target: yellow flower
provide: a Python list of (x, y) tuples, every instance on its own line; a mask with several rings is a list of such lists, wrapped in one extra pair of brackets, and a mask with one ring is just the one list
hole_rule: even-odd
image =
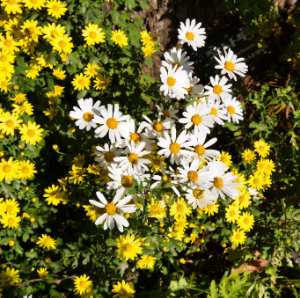
[(4, 28), (6, 32), (6, 33), (13, 34), (16, 40), (20, 40), (23, 36), (20, 30), (21, 30), (21, 23), (22, 17), (21, 19), (18, 15), (17, 17), (9, 19), (5, 25), (4, 24)]
[[(155, 154), (150, 154), (146, 156), (148, 157), (148, 158), (151, 162), (148, 166), (151, 170), (152, 174), (154, 172), (161, 172), (161, 168), (160, 164), (161, 162), (166, 169), (167, 165), (166, 167), (165, 157), (163, 156), (162, 156)], [(144, 158), (146, 158), (145, 155)]]
[(59, 52), (60, 53), (68, 54), (72, 52), (72, 48), (74, 47), (72, 41), (71, 43), (72, 38), (65, 34), (61, 34), (50, 40), (51, 45), (52, 45), (54, 50)]
[(117, 44), (122, 48), (123, 46), (127, 46), (128, 44), (128, 39), (124, 33), (123, 31), (119, 30), (114, 30), (116, 31), (112, 31), (112, 35), (111, 40), (115, 42), (115, 44)]
[(251, 197), (249, 192), (245, 189), (243, 189), (235, 199), (236, 199), (236, 204), (239, 208), (241, 211), (243, 208), (247, 208), (251, 203)]
[(165, 208), (161, 202), (155, 202), (153, 198), (151, 198), (151, 202), (149, 203), (147, 203), (147, 207), (150, 213), (150, 217), (156, 217), (158, 219), (164, 218), (166, 214)]
[(259, 172), (255, 172), (254, 175), (250, 175), (250, 177), (248, 181), (248, 183), (251, 188), (256, 188), (254, 189), (260, 190), (264, 188), (265, 187), (263, 187), (265, 183), (263, 173)]
[(197, 240), (198, 238), (199, 240), (199, 237), (197, 233), (193, 233), (190, 235), (191, 239), (191, 244), (195, 243)]
[(74, 281), (75, 288), (77, 292), (77, 294), (82, 295), (87, 293), (88, 291), (92, 286), (92, 281), (89, 280), (90, 277), (85, 274), (79, 277), (77, 276)]
[(249, 149), (247, 149), (243, 152), (242, 156), (245, 162), (250, 164), (252, 161), (256, 159), (256, 157), (255, 152)]
[(7, 271), (1, 271), (0, 278), (0, 284), (3, 285), (12, 285), (16, 283), (18, 283), (19, 277), (18, 272), (19, 274), (19, 270), (15, 270), (14, 268), (11, 269), (7, 267), (6, 270)]
[(0, 213), (2, 213), (6, 212), (11, 214), (14, 213), (14, 214), (20, 211), (19, 204), (20, 203), (17, 203), (15, 199), (8, 199), (4, 202), (0, 203)]
[(18, 175), (19, 173), (19, 179), (28, 179), (33, 178), (35, 173), (37, 172), (33, 163), (32, 163), (28, 160), (26, 161), (20, 161), (19, 164), (19, 170)]
[(98, 74), (95, 79), (94, 82), (94, 88), (97, 90), (105, 90), (111, 83), (111, 79), (105, 75), (99, 74)]
[(21, 218), (15, 215), (17, 214), (13, 213), (2, 213), (2, 219), (0, 219), (0, 221), (4, 228), (7, 227), (10, 229), (14, 229), (18, 227), (20, 225), (18, 224), (21, 220)]
[(56, 37), (60, 35), (64, 35), (66, 31), (65, 32), (65, 27), (63, 27), (59, 24), (53, 23), (48, 23), (46, 27), (46, 24), (42, 29), (42, 31), (44, 34), (43, 38), (48, 40), (50, 41), (51, 39)]
[(18, 119), (19, 117), (20, 116), (14, 113), (12, 114), (8, 112), (5, 113), (2, 113), (0, 116), (0, 126), (1, 132), (6, 134), (7, 135), (11, 134), (10, 135), (14, 136), (14, 130), (18, 128), (19, 128), (20, 124), (23, 121), (20, 119)]
[(97, 24), (93, 24), (89, 23), (88, 26), (85, 26), (85, 30), (82, 30), (82, 36), (85, 37), (85, 40), (88, 46), (97, 44), (105, 42), (105, 34), (106, 33), (102, 32), (102, 28), (99, 28)]
[(41, 269), (36, 271), (38, 272), (40, 278), (46, 279), (48, 274), (50, 273), (47, 271), (47, 268), (39, 268)]
[(240, 183), (240, 186), (236, 187), (237, 189), (242, 190), (245, 188), (245, 184), (247, 183), (245, 176), (241, 174), (237, 173), (233, 175), (236, 175), (238, 178), (233, 182), (236, 183)]
[(26, 74), (26, 77), (31, 79), (35, 79), (38, 75), (39, 77), (39, 70), (36, 68), (31, 68), (33, 69), (25, 70)]
[(95, 222), (103, 213), (104, 215), (105, 210), (104, 208), (100, 208), (93, 205), (83, 205), (83, 207), (87, 213), (86, 215), (90, 217), (88, 218), (93, 222)]
[(11, 79), (14, 72), (15, 72), (14, 67), (12, 64), (8, 63), (1, 63), (0, 66), (0, 77), (7, 78), (7, 79)]
[(132, 284), (130, 283), (128, 283), (123, 280), (121, 281), (123, 282), (117, 282), (117, 285), (113, 285), (113, 288), (112, 293), (116, 293), (116, 295), (113, 295), (113, 298), (133, 298), (134, 296), (135, 291)]
[(50, 257), (49, 257), (45, 259), (45, 262), (48, 264), (52, 263), (52, 261)]
[(69, 171), (69, 176), (70, 174), (69, 180), (75, 179), (74, 180), (74, 184), (79, 184), (84, 181), (84, 177), (88, 175), (86, 174), (85, 174), (87, 170), (83, 168), (79, 167), (75, 166), (77, 165), (72, 165), (72, 171)]
[(231, 158), (232, 160), (232, 156), (230, 155), (229, 154), (229, 153), (222, 151), (221, 156), (217, 157), (217, 160), (219, 160), (223, 163), (229, 168), (230, 167), (232, 163)]
[(254, 216), (252, 215), (248, 212), (244, 212), (242, 215), (241, 214), (237, 220), (237, 223), (240, 229), (244, 230), (245, 231), (249, 231), (253, 228), (254, 222)]
[(18, 45), (19, 47), (19, 42), (15, 41), (12, 35), (6, 33), (6, 38), (3, 37), (2, 40), (0, 37), (0, 49), (4, 50), (9, 53), (16, 52), (14, 51), (19, 51)]
[(9, 79), (2, 79), (4, 80), (0, 80), (0, 91), (3, 92), (7, 93), (11, 86), (11, 83)]
[(45, 189), (45, 194), (42, 196), (46, 197), (46, 201), (48, 205), (52, 204), (55, 206), (57, 206), (61, 201), (62, 195), (63, 197), (63, 193), (61, 190), (58, 186), (52, 185), (52, 187), (48, 187), (48, 189)]
[(83, 167), (85, 160), (85, 156), (83, 153), (82, 156), (79, 152), (78, 156), (74, 157), (73, 161), (72, 162), (78, 167)]
[(12, 181), (14, 177), (15, 178), (18, 179), (19, 161), (15, 160), (14, 162), (12, 157), (11, 156), (7, 162), (4, 158), (1, 159), (0, 168), (0, 181), (6, 180), (5, 181), (11, 180), (9, 181)]
[(142, 44), (145, 45), (150, 44), (152, 45), (154, 43), (152, 35), (149, 31), (148, 33), (145, 29), (145, 31), (140, 32)]
[(191, 207), (187, 207), (186, 202), (184, 199), (185, 198), (178, 198), (176, 203), (175, 201), (170, 207), (170, 214), (172, 217), (173, 215), (176, 220), (180, 219), (184, 219), (191, 214), (192, 210)]
[(43, 8), (45, 4), (45, 0), (23, 0), (23, 2), (25, 6), (26, 7), (30, 9), (34, 9), (35, 10)]
[(86, 89), (89, 90), (90, 88), (90, 78), (86, 76), (82, 73), (78, 74), (80, 75), (77, 74), (73, 80), (72, 83), (73, 87), (74, 85), (74, 90), (78, 90), (81, 91)]
[(233, 204), (232, 204), (227, 207), (229, 208), (225, 208), (226, 212), (225, 217), (226, 217), (226, 221), (230, 223), (235, 223), (235, 221), (236, 221), (238, 217), (240, 212), (238, 206), (239, 205)]
[(114, 252), (118, 253), (118, 257), (121, 261), (122, 260), (126, 259), (126, 261), (129, 259), (134, 260), (134, 258), (138, 256), (137, 255), (142, 253), (142, 250), (141, 243), (139, 238), (135, 239), (135, 234), (130, 235), (128, 233), (125, 238), (121, 234), (120, 237), (116, 239), (116, 244), (115, 244), (117, 248)]
[(15, 60), (15, 56), (13, 52), (8, 52), (4, 50), (0, 50), (0, 65), (7, 64), (13, 64)]
[(255, 151), (263, 158), (264, 158), (268, 155), (270, 150), (270, 146), (263, 140), (261, 138), (261, 140), (254, 142)]
[(212, 216), (216, 213), (218, 213), (218, 209), (220, 205), (218, 204), (206, 204), (208, 205), (204, 208), (203, 209), (204, 213), (210, 215), (208, 216), (212, 215)]
[(137, 265), (142, 269), (153, 269), (155, 263), (156, 257), (148, 256), (148, 257), (143, 255), (140, 260), (137, 261)]
[(4, 7), (5, 12), (8, 14), (15, 14), (17, 13), (22, 14), (22, 8), (21, 10), (22, 5), (20, 0), (2, 0), (1, 6)]
[(25, 37), (24, 38), (25, 41), (32, 41), (38, 42), (38, 36), (41, 35), (42, 35), (41, 29), (43, 28), (39, 26), (37, 26), (39, 21), (35, 20), (26, 20), (21, 28), (21, 31)]
[(100, 166), (99, 164), (92, 164), (94, 165), (89, 165), (89, 167), (87, 169), (88, 172), (95, 175), (100, 175), (100, 169), (101, 171)]
[(237, 229), (239, 230), (233, 230), (233, 234), (230, 238), (230, 241), (234, 243), (234, 245), (238, 246), (239, 245), (245, 243), (246, 238), (245, 233), (243, 230)]
[(64, 80), (66, 77), (66, 71), (63, 70), (59, 68), (53, 70), (53, 74), (56, 78), (60, 80)]
[(62, 14), (63, 16), (67, 10), (68, 9), (64, 7), (66, 6), (60, 1), (54, 0), (49, 0), (48, 2), (47, 0), (46, 6), (48, 9), (48, 15), (55, 17), (57, 19), (61, 18)]
[(33, 113), (33, 106), (29, 103), (27, 102), (29, 101), (26, 101), (24, 102), (20, 105), (15, 104), (11, 105), (14, 107), (13, 112), (14, 113), (22, 115), (25, 113), (29, 114), (27, 115), (32, 115)]
[(35, 122), (28, 121), (28, 125), (27, 127), (24, 123), (22, 126), (22, 128), (20, 128), (21, 140), (31, 144), (32, 145), (36, 145), (36, 143), (40, 142), (42, 138), (42, 132), (45, 130), (39, 127), (41, 126), (36, 124)]
[(26, 101), (26, 94), (22, 93), (20, 93), (14, 96), (16, 97), (12, 98), (10, 99), (14, 101), (15, 101), (16, 104), (21, 104), (25, 99)]
[(55, 103), (57, 101), (58, 97), (58, 96), (53, 93), (55, 92), (49, 92), (47, 93), (46, 94), (46, 95), (49, 99), (50, 100), (49, 103), (50, 105)]
[(52, 122), (53, 118), (58, 114), (56, 113), (60, 110), (58, 108), (51, 106), (49, 106), (51, 107), (42, 112), (46, 115), (45, 116), (49, 117)]
[(262, 160), (257, 161), (257, 164), (256, 165), (257, 171), (262, 172), (262, 173), (265, 172), (266, 164), (266, 160), (260, 159)]
[(93, 64), (89, 63), (85, 69), (85, 70), (84, 74), (89, 77), (93, 78), (94, 77), (99, 73), (97, 72), (101, 69), (100, 68), (97, 64)]
[(265, 171), (266, 175), (272, 175), (272, 172), (275, 172), (275, 165), (273, 161), (268, 159), (266, 160), (265, 161)]
[(54, 249), (57, 247), (55, 247), (56, 243), (56, 240), (52, 239), (51, 237), (46, 234), (42, 234), (42, 237), (38, 237), (39, 241), (38, 241), (35, 243), (41, 247), (43, 247), (43, 249), (48, 248), (46, 249), (50, 250), (50, 247)]
[(144, 56), (147, 57), (151, 58), (156, 51), (153, 44), (147, 44), (146, 46), (142, 47), (142, 51), (144, 52)]

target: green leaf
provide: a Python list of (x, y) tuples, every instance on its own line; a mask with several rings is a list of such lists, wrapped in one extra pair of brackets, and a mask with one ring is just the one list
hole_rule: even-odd
[(215, 280), (214, 279), (211, 283), (209, 290), (210, 290), (210, 295), (208, 295), (208, 298), (216, 298), (220, 297), (218, 295), (218, 291)]
[(108, 238), (106, 241), (106, 245), (109, 246), (115, 246), (116, 242), (117, 241), (111, 238)]
[(146, 0), (142, 0), (140, 3), (140, 5), (143, 11), (144, 10), (152, 8), (151, 7), (148, 3), (148, 1)]

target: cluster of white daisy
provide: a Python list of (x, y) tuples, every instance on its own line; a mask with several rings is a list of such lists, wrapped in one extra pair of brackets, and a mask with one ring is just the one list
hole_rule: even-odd
[[(123, 227), (128, 227), (129, 223), (121, 213), (134, 213), (137, 208), (137, 197), (128, 193), (134, 186), (134, 180), (142, 184), (147, 188), (153, 190), (169, 184), (175, 195), (179, 197), (184, 196), (194, 209), (205, 207), (216, 202), (219, 196), (224, 200), (226, 195), (233, 199), (240, 193), (237, 188), (240, 184), (235, 182), (238, 177), (229, 172), (227, 166), (215, 158), (221, 155), (219, 151), (208, 148), (217, 142), (216, 138), (206, 140), (215, 124), (224, 125), (223, 120), (232, 120), (236, 122), (243, 119), (240, 103), (231, 96), (230, 84), (226, 85), (228, 79), (224, 76), (211, 78), (211, 86), (198, 85), (199, 79), (193, 76), (193, 65), (186, 53), (174, 48), (170, 53), (165, 53), (165, 60), (161, 69), (161, 77), (163, 84), (161, 88), (167, 101), (173, 98), (191, 100), (187, 106), (181, 118), (177, 117), (178, 110), (174, 109), (170, 103), (168, 108), (161, 104), (157, 106), (157, 117), (153, 120), (143, 114), (144, 121), (138, 124), (128, 115), (124, 115), (119, 111), (119, 104), (102, 106), (99, 100), (94, 104), (92, 98), (79, 100), (77, 105), (69, 116), (77, 120), (75, 124), (81, 129), (95, 129), (95, 138), (101, 138), (108, 141), (103, 147), (97, 146), (95, 161), (99, 162), (101, 168), (108, 170), (111, 181), (107, 183), (108, 192), (117, 190), (112, 202), (107, 201), (103, 194), (96, 192), (100, 202), (90, 200), (91, 204), (105, 209), (105, 213), (96, 220), (96, 226), (104, 221), (104, 229), (117, 227), (122, 233)], [(178, 33), (181, 43), (187, 42), (195, 50), (199, 47), (204, 46), (205, 35), (205, 29), (200, 29), (201, 25), (188, 19), (185, 26), (182, 22)], [(243, 76), (248, 67), (229, 49), (224, 56), (219, 52), (218, 67), (229, 76), (235, 78), (235, 73)], [(166, 158), (166, 162), (169, 166), (165, 168), (161, 163), (161, 175), (151, 173), (147, 165), (152, 162), (146, 157), (154, 152)], [(183, 128), (178, 134), (177, 126)], [(165, 205), (165, 201), (161, 201), (161, 206)]]

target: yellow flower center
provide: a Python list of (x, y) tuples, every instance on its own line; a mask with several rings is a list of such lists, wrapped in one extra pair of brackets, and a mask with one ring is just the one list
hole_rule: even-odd
[(167, 110), (163, 110), (162, 113), (163, 113), (165, 117), (169, 117), (170, 115), (170, 114), (169, 110), (165, 109)]
[(139, 158), (137, 154), (133, 153), (131, 153), (128, 158), (128, 159), (130, 163), (135, 164), (138, 162)]
[(163, 184), (171, 183), (172, 181), (171, 177), (167, 175), (164, 175), (162, 178)]
[(233, 115), (235, 112), (235, 108), (233, 106), (229, 106), (228, 108), (227, 106), (227, 110), (229, 114)]
[(237, 240), (241, 240), (241, 235), (240, 234), (236, 234), (236, 238)]
[(14, 121), (12, 120), (8, 120), (5, 122), (6, 126), (11, 127), (15, 126), (14, 125)]
[(53, 38), (54, 37), (57, 35), (58, 35), (58, 34), (57, 30), (53, 29), (55, 30), (51, 30), (50, 34)]
[(116, 35), (116, 39), (118, 42), (122, 42), (122, 36), (120, 35)]
[(16, 3), (16, 0), (8, 0), (8, 2), (7, 0), (8, 4), (13, 5)]
[(192, 32), (188, 32), (186, 33), (186, 37), (189, 41), (193, 41), (194, 39), (194, 34)]
[(162, 131), (163, 127), (163, 126), (160, 122), (156, 122), (153, 126), (154, 126), (154, 129), (158, 132)]
[(2, 62), (6, 62), (7, 60), (7, 59), (6, 55), (1, 55), (0, 58), (1, 63)]
[(122, 287), (119, 291), (118, 295), (119, 293), (119, 297), (124, 297), (122, 296), (127, 297), (129, 297), (127, 295), (128, 293), (126, 289)]
[(173, 144), (172, 142), (170, 146), (169, 147), (169, 148), (171, 152), (171, 153), (176, 154), (181, 150), (179, 149), (181, 149), (179, 144), (175, 142)]
[(27, 109), (25, 105), (20, 105), (22, 106), (19, 106), (20, 111), (24, 111), (24, 113)]
[(255, 185), (259, 185), (260, 183), (260, 179), (259, 178), (255, 178), (254, 177), (253, 182)]
[(114, 215), (115, 214), (117, 209), (116, 205), (112, 203), (108, 203), (105, 208), (106, 209), (106, 213), (110, 215)]
[(265, 152), (265, 147), (263, 146), (259, 146), (259, 148), (258, 148), (261, 153)]
[(79, 79), (78, 83), (83, 86), (85, 85), (86, 81), (84, 78), (80, 78), (82, 79)]
[(7, 173), (11, 172), (11, 166), (7, 164), (5, 165), (4, 165), (2, 169), (3, 171), (3, 172)]
[(61, 8), (57, 5), (53, 5), (52, 8), (53, 11), (58, 12), (60, 9)]
[(116, 155), (112, 152), (107, 152), (104, 157), (105, 157), (105, 160), (109, 162), (112, 162), (115, 156)]
[(110, 118), (106, 121), (106, 125), (111, 129), (116, 129), (118, 125), (118, 121), (114, 118)]
[(140, 142), (140, 138), (139, 134), (135, 133), (131, 133), (133, 134), (130, 134), (130, 141), (134, 141), (136, 145), (137, 144)]
[(223, 186), (223, 182), (222, 178), (216, 177), (215, 176), (213, 183), (215, 187), (220, 188)]
[(14, 219), (13, 218), (9, 218), (8, 220), (8, 224), (9, 226), (13, 226), (14, 224)]
[(226, 63), (225, 61), (225, 68), (229, 71), (233, 71), (235, 67), (235, 66), (231, 61), (227, 61)]
[(200, 188), (197, 188), (193, 190), (193, 196), (197, 199), (199, 199), (203, 198), (204, 194), (204, 193), (203, 191), (201, 195), (197, 195), (202, 191)]
[(229, 213), (230, 217), (235, 217), (236, 215), (236, 211), (235, 210), (231, 210)]
[(189, 93), (193, 92), (192, 91), (192, 87), (190, 84), (190, 87), (186, 88), (183, 87), (183, 89), (184, 89)]
[(12, 47), (12, 41), (8, 40), (7, 39), (4, 43), (5, 46), (8, 47)]
[(244, 196), (242, 195), (239, 196), (239, 201), (240, 203), (244, 203), (246, 200)]
[(49, 247), (51, 243), (51, 238), (50, 237), (46, 237), (48, 238), (44, 239), (44, 245), (47, 247)]
[(179, 64), (181, 63), (175, 62), (173, 63), (172, 64), (172, 68), (174, 68), (176, 66), (175, 72), (181, 65)]
[(128, 243), (123, 246), (123, 250), (126, 252), (130, 252), (132, 249), (132, 245), (129, 243)]
[(213, 107), (212, 106), (210, 114), (213, 115), (217, 115), (217, 109)]
[(86, 112), (85, 114), (84, 112), (83, 119), (87, 122), (91, 121), (94, 117), (94, 114), (90, 113), (91, 112)]
[(188, 174), (188, 179), (193, 182), (199, 181), (198, 180), (198, 175), (196, 171), (190, 171)]
[(13, 212), (14, 208), (14, 207), (10, 205), (6, 207), (6, 212), (11, 213)]
[(168, 77), (167, 80), (167, 84), (171, 87), (173, 87), (175, 85), (176, 81), (173, 77)]
[(61, 48), (65, 48), (67, 44), (64, 40), (62, 40), (58, 42), (59, 47)]
[(25, 174), (29, 173), (29, 168), (25, 166), (21, 168), (23, 169), (21, 170), (23, 174)]
[(35, 131), (32, 129), (28, 129), (27, 134), (29, 137), (34, 137), (35, 135)]
[(193, 123), (193, 124), (197, 125), (201, 123), (202, 119), (200, 115), (197, 114), (195, 115), (191, 118), (191, 120)]
[(218, 85), (215, 85), (213, 88), (213, 92), (218, 95), (221, 93), (222, 93), (222, 86)]
[(244, 220), (243, 220), (245, 225), (248, 225), (250, 223), (250, 219), (248, 218), (244, 218)]
[(183, 212), (184, 210), (184, 205), (182, 204), (178, 204), (177, 207), (177, 211), (179, 212)]
[(94, 39), (98, 36), (97, 35), (95, 31), (91, 31), (93, 32), (89, 32), (89, 37), (93, 39)]
[(37, 0), (31, 0), (29, 1), (33, 4), (36, 4), (37, 2)]
[(131, 176), (124, 176), (121, 181), (122, 186), (127, 187), (131, 187), (133, 184), (133, 180)]
[(86, 282), (85, 281), (81, 281), (79, 284), (80, 288), (84, 288), (84, 290), (87, 286)]
[(195, 147), (195, 151), (198, 155), (202, 155), (205, 151), (205, 148), (201, 145), (196, 145)]

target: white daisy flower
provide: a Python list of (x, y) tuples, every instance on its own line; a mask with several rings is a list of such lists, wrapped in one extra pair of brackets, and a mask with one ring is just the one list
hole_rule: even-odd
[(203, 47), (205, 45), (206, 33), (204, 28), (200, 28), (202, 24), (201, 22), (196, 25), (196, 21), (194, 18), (191, 23), (189, 17), (186, 21), (185, 25), (182, 21), (180, 24), (180, 29), (178, 29), (178, 34), (179, 32), (178, 38), (182, 44), (186, 42), (190, 46), (192, 46), (193, 50), (197, 52), (197, 48)]
[(207, 204), (211, 205), (215, 204), (215, 197), (210, 191), (199, 188), (196, 188), (192, 189), (188, 189), (186, 190), (187, 194), (185, 196), (188, 201), (188, 203), (192, 205), (193, 209), (195, 209), (198, 207), (201, 209), (205, 208), (207, 205)]
[(218, 100), (222, 99), (223, 103), (226, 98), (231, 98), (232, 96), (229, 92), (233, 91), (230, 89), (232, 85), (233, 84), (230, 84), (226, 85), (226, 84), (228, 80), (225, 76), (222, 77), (220, 81), (219, 80), (219, 76), (217, 75), (214, 77), (216, 78), (210, 77), (210, 81), (212, 85), (213, 86), (205, 86), (204, 88), (208, 90), (208, 91), (205, 92), (204, 95), (209, 95), (209, 100)]
[[(178, 183), (177, 178), (175, 174), (173, 169), (170, 166), (170, 170), (172, 171), (166, 171), (166, 170), (161, 162), (161, 166), (162, 176), (158, 175), (154, 175), (152, 179), (156, 181), (156, 182), (152, 184), (150, 188), (153, 189), (158, 186), (161, 185), (163, 186), (169, 183), (176, 184)], [(180, 197), (180, 193), (176, 187), (175, 186), (171, 186), (171, 188), (175, 193), (178, 197)]]
[(70, 117), (76, 119), (75, 125), (78, 126), (80, 130), (86, 129), (88, 132), (91, 128), (91, 127), (95, 128), (98, 126), (93, 121), (95, 114), (99, 115), (102, 108), (104, 108), (105, 107), (99, 105), (102, 103), (98, 100), (93, 106), (93, 100), (92, 98), (84, 99), (82, 98), (77, 101), (80, 108), (79, 108), (75, 106), (73, 107), (74, 111), (71, 111), (69, 114)]
[(233, 175), (232, 172), (226, 173), (225, 173), (228, 169), (226, 165), (220, 161), (214, 160), (207, 165), (210, 166), (210, 171), (212, 172), (213, 180), (213, 187), (211, 191), (214, 196), (215, 194), (216, 200), (220, 194), (222, 199), (225, 199), (225, 194), (233, 199), (237, 196), (239, 195), (239, 190), (235, 188), (240, 186), (240, 183), (235, 183), (232, 181), (236, 181), (238, 177)]
[(130, 117), (127, 115), (123, 115), (119, 110), (119, 105), (117, 104), (114, 105), (114, 112), (111, 104), (108, 104), (107, 107), (100, 110), (102, 117), (95, 115), (93, 121), (102, 125), (95, 130), (95, 137), (103, 138), (109, 132), (109, 138), (112, 143), (115, 143), (115, 141), (121, 142), (121, 136), (126, 139), (129, 139), (129, 131), (128, 126), (126, 120)]
[(214, 122), (213, 118), (215, 118), (211, 115), (209, 115), (210, 111), (210, 110), (207, 104), (198, 103), (194, 102), (193, 105), (190, 105), (186, 108), (186, 112), (183, 112), (183, 114), (184, 118), (179, 119), (179, 122), (185, 124), (185, 128), (188, 129), (194, 125), (194, 129), (205, 132), (209, 134), (210, 132), (210, 128), (214, 127)]
[(208, 105), (210, 109), (210, 115), (212, 115), (215, 117), (213, 118), (216, 123), (220, 125), (224, 125), (224, 121), (222, 120), (226, 120), (228, 119), (226, 109), (224, 108), (224, 104), (220, 104), (222, 103), (218, 100), (216, 101), (212, 100), (214, 101), (209, 101)]
[(224, 102), (225, 108), (227, 109), (228, 115), (228, 120), (230, 123), (232, 119), (233, 122), (239, 123), (239, 120), (243, 120), (243, 113), (241, 105), (239, 101), (234, 97), (235, 98), (227, 98)]
[(118, 163), (118, 165), (121, 169), (122, 171), (126, 171), (131, 174), (136, 174), (138, 175), (144, 173), (144, 172), (149, 170), (147, 166), (145, 165), (150, 163), (152, 162), (148, 159), (140, 158), (147, 154), (151, 153), (151, 151), (143, 150), (145, 146), (145, 142), (141, 142), (136, 145), (135, 145), (134, 141), (131, 141), (128, 145), (124, 152), (128, 156), (122, 156), (116, 157), (114, 158), (114, 162)]
[(163, 115), (168, 120), (174, 121), (173, 119), (179, 120), (177, 119), (179, 118), (175, 115), (178, 113), (178, 110), (172, 110), (173, 106), (171, 106), (168, 108), (164, 108), (164, 107), (161, 103), (160, 105), (156, 105), (156, 106), (158, 110), (158, 114), (162, 116)]
[[(187, 185), (192, 188), (199, 187), (201, 186), (202, 188), (209, 189), (212, 185), (212, 183), (211, 183), (213, 179), (210, 172), (209, 171), (209, 167), (204, 167), (199, 170), (200, 163), (200, 159), (195, 159), (190, 165), (188, 161), (183, 160), (182, 162), (183, 168), (178, 167), (179, 174), (177, 175), (179, 182), (179, 183)], [(187, 189), (185, 186), (183, 189)]]
[(95, 225), (98, 225), (105, 221), (104, 226), (104, 230), (111, 229), (113, 229), (116, 224), (120, 232), (123, 232), (123, 226), (128, 228), (129, 224), (126, 218), (119, 213), (132, 213), (136, 211), (137, 207), (135, 204), (126, 204), (132, 200), (132, 196), (131, 195), (121, 199), (123, 196), (123, 192), (118, 189), (112, 202), (108, 203), (106, 199), (101, 192), (97, 192), (96, 194), (100, 202), (95, 201), (93, 200), (89, 200), (90, 203), (100, 208), (105, 208), (106, 213), (102, 215), (95, 221)]
[(177, 70), (177, 66), (172, 67), (174, 68), (168, 67), (169, 68), (161, 67), (160, 69), (161, 73), (160, 75), (162, 83), (161, 88), (160, 86), (160, 91), (164, 93), (164, 96), (168, 95), (172, 98), (181, 99), (183, 99), (187, 93), (187, 91), (182, 88), (187, 88), (190, 86), (189, 81), (187, 74), (187, 72), (182, 70), (183, 68), (181, 65)]
[(173, 122), (168, 120), (168, 119), (162, 121), (161, 118), (161, 114), (159, 114), (157, 120), (158, 121), (153, 121), (146, 116), (147, 115), (142, 115), (143, 117), (146, 121), (141, 122), (138, 131), (141, 132), (142, 132), (143, 129), (146, 128), (145, 136), (149, 138), (160, 137), (162, 137), (164, 134), (165, 130), (167, 130), (171, 128), (172, 125), (173, 127)]
[(122, 142), (118, 144), (120, 146), (119, 147), (123, 148), (132, 142), (133, 140), (136, 145), (140, 143), (140, 142), (144, 142), (145, 144), (145, 150), (152, 151), (153, 147), (152, 144), (154, 144), (156, 142), (152, 140), (144, 133), (140, 133), (143, 129), (143, 127), (139, 127), (137, 131), (136, 128), (135, 121), (132, 119), (131, 119), (126, 123), (128, 124), (129, 134), (129, 140), (122, 140)]
[(261, 199), (257, 196), (259, 193), (259, 191), (255, 190), (257, 189), (251, 188), (249, 186), (248, 191), (251, 196), (253, 196), (253, 200), (258, 200)]
[(187, 100), (190, 98), (189, 94), (193, 98), (197, 99), (198, 98), (203, 94), (204, 90), (204, 88), (202, 84), (198, 84), (198, 83), (200, 80), (199, 78), (195, 77), (192, 78), (192, 72), (189, 76), (190, 82), (189, 80), (190, 86), (189, 88), (183, 88), (189, 93), (185, 96), (185, 100)]
[(164, 57), (166, 61), (162, 61), (162, 65), (168, 68), (170, 65), (172, 68), (176, 65), (178, 69), (181, 66), (184, 68), (182, 69), (188, 73), (192, 71), (193, 71), (194, 67), (192, 65), (195, 63), (191, 61), (189, 61), (190, 57), (185, 55), (187, 55), (187, 52), (182, 52), (182, 49), (177, 50), (174, 46), (170, 53), (166, 52), (165, 51)]
[(107, 183), (107, 188), (110, 189), (119, 189), (123, 191), (123, 193), (127, 194), (129, 190), (133, 189), (134, 182), (133, 184), (133, 179), (137, 180), (140, 184), (141, 181), (145, 187), (146, 183), (145, 181), (144, 183), (144, 178), (148, 179), (149, 181), (150, 177), (150, 174), (142, 174), (138, 175), (134, 174), (130, 174), (126, 171), (122, 171), (116, 164), (112, 164), (111, 167), (108, 167), (109, 172), (111, 172), (107, 175), (113, 180)]
[(213, 159), (221, 154), (218, 150), (208, 149), (207, 148), (211, 146), (217, 142), (217, 138), (210, 139), (210, 140), (205, 143), (205, 142), (207, 135), (206, 133), (200, 132), (196, 130), (193, 134), (190, 135), (190, 139), (193, 143), (193, 146), (195, 150), (195, 157), (203, 162), (207, 160), (212, 161)]
[(112, 163), (114, 163), (114, 158), (121, 155), (123, 151), (122, 149), (119, 149), (113, 145), (113, 144), (109, 146), (110, 145), (106, 143), (103, 148), (99, 146), (96, 147), (95, 156), (96, 154), (95, 161), (99, 162), (100, 166), (104, 169), (107, 169), (108, 166), (111, 166)]
[(227, 53), (225, 47), (224, 50), (223, 48), (225, 56), (219, 51), (218, 52), (219, 58), (215, 57), (214, 57), (217, 62), (220, 64), (214, 67), (217, 69), (222, 69), (221, 73), (222, 75), (227, 74), (231, 80), (232, 79), (237, 80), (236, 74), (241, 76), (244, 77), (246, 72), (248, 71), (248, 66), (243, 62), (242, 61), (246, 60), (243, 58), (237, 58), (237, 54), (236, 56), (233, 51), (229, 48)]
[(173, 126), (171, 129), (171, 139), (167, 132), (164, 132), (164, 138), (161, 137), (157, 139), (160, 141), (156, 144), (159, 146), (163, 148), (163, 149), (158, 151), (159, 156), (160, 155), (164, 155), (166, 159), (167, 158), (171, 155), (170, 160), (173, 165), (174, 162), (179, 165), (180, 164), (182, 159), (190, 157), (193, 153), (187, 150), (186, 150), (182, 148), (192, 149), (188, 146), (192, 145), (192, 142), (187, 142), (189, 138), (189, 136), (184, 129), (176, 139), (176, 128)]

